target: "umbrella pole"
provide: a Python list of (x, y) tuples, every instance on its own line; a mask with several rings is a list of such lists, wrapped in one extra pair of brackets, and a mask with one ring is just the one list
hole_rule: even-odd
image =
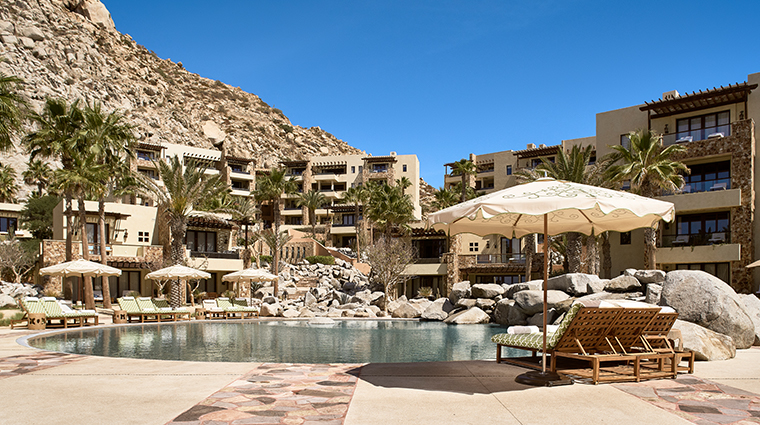
[(571, 380), (561, 376), (555, 372), (546, 372), (547, 343), (547, 321), (548, 289), (548, 272), (550, 261), (549, 257), (548, 238), (548, 214), (544, 214), (544, 239), (543, 248), (544, 252), (543, 275), (543, 328), (542, 371), (530, 371), (516, 377), (515, 381), (522, 384), (534, 386), (551, 386), (568, 385), (573, 384)]

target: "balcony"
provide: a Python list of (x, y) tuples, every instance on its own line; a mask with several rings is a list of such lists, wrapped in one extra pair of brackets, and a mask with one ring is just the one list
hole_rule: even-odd
[(222, 259), (239, 259), (239, 254), (235, 251), (213, 252), (190, 251), (190, 258), (199, 258)]
[(726, 209), (741, 206), (741, 189), (729, 189), (727, 190), (717, 190), (702, 192), (683, 193), (658, 197), (658, 199), (671, 202), (675, 205), (676, 211), (680, 213), (689, 212)]
[(726, 243), (718, 245), (687, 246), (679, 247), (662, 247), (657, 249), (656, 256), (657, 262), (663, 264), (705, 263), (741, 261), (741, 244)]
[(687, 247), (712, 245), (729, 244), (731, 241), (731, 232), (727, 231), (722, 232), (672, 235), (662, 235), (660, 243), (661, 247), (667, 248), (674, 247)]
[(476, 256), (476, 264), (501, 264), (512, 263), (516, 262), (523, 263), (525, 262), (525, 254), (520, 254), (513, 253), (511, 254), (481, 254)]

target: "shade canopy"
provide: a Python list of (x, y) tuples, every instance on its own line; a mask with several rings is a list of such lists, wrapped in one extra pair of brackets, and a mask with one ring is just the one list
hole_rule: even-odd
[(760, 266), (760, 260), (758, 260), (746, 266), (746, 268), (752, 268)]
[(547, 178), (542, 178), (532, 182), (518, 185), (482, 196), (431, 214), (428, 219), (428, 225), (434, 229), (447, 231), (451, 234), (468, 233), (483, 236), (491, 234), (520, 237), (535, 233), (544, 233), (543, 216), (548, 215), (548, 235), (555, 235), (567, 232), (578, 232), (588, 235), (611, 231), (625, 232), (638, 228), (654, 226), (659, 220), (672, 221), (674, 214), (673, 203), (643, 197), (626, 192)]
[(211, 277), (210, 273), (189, 267), (180, 265), (176, 265), (168, 267), (149, 273), (145, 277), (153, 280), (174, 279), (207, 279)]
[(118, 276), (122, 274), (121, 270), (107, 265), (82, 259), (75, 260), (58, 264), (40, 269), (40, 275), (45, 275), (65, 277), (74, 276), (92, 277), (113, 276)]
[(263, 269), (252, 268), (248, 268), (235, 272), (224, 275), (222, 278), (223, 281), (237, 282), (246, 281), (274, 281), (278, 279), (278, 276), (275, 275), (268, 272)]

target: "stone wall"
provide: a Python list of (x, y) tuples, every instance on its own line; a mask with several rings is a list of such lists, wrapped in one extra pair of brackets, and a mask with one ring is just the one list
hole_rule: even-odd
[(755, 167), (755, 128), (753, 120), (745, 120), (732, 123), (732, 131), (730, 136), (721, 138), (691, 142), (686, 144), (688, 151), (674, 158), (682, 161), (694, 158), (731, 154), (731, 189), (741, 189), (741, 206), (730, 208), (731, 243), (741, 244), (741, 260), (731, 262), (731, 285), (737, 292), (748, 293), (752, 290), (752, 275), (750, 270), (745, 267), (754, 260), (753, 230), (754, 212), (754, 197), (755, 193), (753, 175)]

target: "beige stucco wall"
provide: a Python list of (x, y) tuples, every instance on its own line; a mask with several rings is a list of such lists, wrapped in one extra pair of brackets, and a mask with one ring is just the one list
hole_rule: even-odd
[[(760, 86), (748, 95), (747, 104), (747, 112), (748, 118), (753, 120), (756, 126), (760, 121)], [(755, 219), (753, 223), (753, 240), (755, 255), (760, 255), (760, 220)], [(752, 272), (753, 287), (753, 291), (760, 291), (760, 268), (754, 268)], [(760, 73), (748, 74), (747, 82), (750, 84), (756, 84), (760, 85)], [(756, 166), (753, 175), (754, 181), (760, 181), (760, 167)], [(760, 200), (756, 195), (753, 203), (755, 212), (760, 208)], [(753, 259), (758, 259), (758, 256)]]
[(610, 145), (619, 145), (621, 135), (640, 129), (644, 129), (648, 128), (647, 113), (639, 110), (641, 105), (628, 107), (610, 111), (598, 113), (596, 116), (596, 133), (597, 157), (600, 158), (605, 155), (611, 153)]

